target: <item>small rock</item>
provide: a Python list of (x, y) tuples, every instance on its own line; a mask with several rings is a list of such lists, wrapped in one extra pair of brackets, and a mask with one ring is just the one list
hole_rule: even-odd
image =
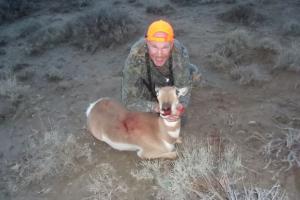
[(242, 130), (239, 130), (235, 133), (241, 135), (243, 134), (246, 134), (246, 131)]
[(72, 84), (68, 81), (62, 81), (58, 83), (58, 85), (57, 89), (60, 89), (65, 90), (71, 88)]
[(249, 120), (248, 125), (256, 125), (258, 123), (255, 121), (250, 121)]

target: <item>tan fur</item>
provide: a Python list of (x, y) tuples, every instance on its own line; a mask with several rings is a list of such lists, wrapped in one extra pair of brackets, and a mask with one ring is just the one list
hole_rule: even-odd
[(108, 98), (100, 99), (89, 107), (87, 111), (87, 120), (88, 128), (94, 137), (107, 143), (114, 148), (120, 150), (137, 150), (140, 157), (149, 159), (154, 158), (163, 158), (174, 159), (178, 155), (173, 150), (173, 145), (177, 142), (181, 142), (180, 136), (173, 137), (167, 133), (178, 133), (180, 130), (180, 118), (174, 122), (170, 122), (163, 118), (164, 117), (162, 109), (164, 104), (170, 105), (172, 114), (176, 113), (176, 107), (179, 101), (177, 96), (175, 87), (164, 87), (158, 90), (158, 98), (161, 114), (142, 112), (131, 112), (129, 111), (116, 101)]

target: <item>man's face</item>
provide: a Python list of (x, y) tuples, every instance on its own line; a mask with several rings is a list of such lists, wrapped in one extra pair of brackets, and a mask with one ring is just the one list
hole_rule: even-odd
[(149, 55), (154, 64), (158, 67), (160, 67), (164, 65), (169, 58), (170, 56), (173, 45), (173, 43), (171, 42), (163, 42), (151, 41), (147, 41), (147, 44)]

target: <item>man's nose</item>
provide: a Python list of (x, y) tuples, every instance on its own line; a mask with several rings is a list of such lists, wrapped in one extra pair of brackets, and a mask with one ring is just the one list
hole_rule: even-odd
[(162, 50), (160, 49), (158, 49), (157, 54), (159, 56), (163, 55), (162, 54)]

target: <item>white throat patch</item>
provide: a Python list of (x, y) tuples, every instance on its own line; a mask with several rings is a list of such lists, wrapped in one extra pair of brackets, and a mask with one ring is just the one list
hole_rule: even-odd
[(166, 126), (171, 127), (175, 127), (178, 123), (178, 121), (168, 121), (168, 120), (164, 118), (163, 121), (164, 122)]
[(180, 133), (180, 128), (178, 128), (174, 131), (170, 131), (166, 132), (169, 133), (167, 134), (174, 138), (178, 138)]

